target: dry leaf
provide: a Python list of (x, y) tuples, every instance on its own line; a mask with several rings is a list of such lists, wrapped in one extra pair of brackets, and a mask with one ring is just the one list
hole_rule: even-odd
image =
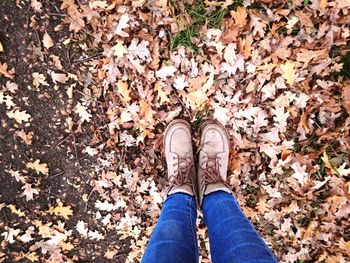
[(66, 74), (62, 73), (56, 73), (52, 71), (51, 73), (51, 77), (54, 83), (57, 84), (57, 82), (64, 84), (67, 82), (68, 78)]
[(350, 7), (350, 0), (336, 0), (337, 4), (337, 7), (341, 9)]
[(119, 57), (117, 58), (122, 58), (128, 51), (123, 45), (121, 41), (118, 41), (116, 45), (112, 47), (113, 52), (114, 56)]
[(49, 168), (48, 168), (46, 163), (40, 163), (40, 161), (38, 158), (34, 163), (32, 162), (28, 162), (26, 165), (26, 167), (30, 169), (35, 170), (37, 174), (41, 173), (45, 175), (48, 175), (49, 173)]
[(41, 13), (42, 11), (42, 3), (41, 3), (37, 0), (31, 0), (31, 6), (34, 10), (36, 12)]
[(0, 40), (0, 52), (3, 52), (4, 50), (3, 46)]
[(342, 97), (342, 104), (346, 110), (349, 115), (350, 115), (350, 84), (347, 84), (344, 88), (343, 86)]
[(169, 94), (167, 92), (163, 91), (162, 87), (161, 82), (157, 82), (155, 85), (155, 92), (156, 90), (158, 94), (157, 94), (161, 104), (171, 101), (170, 100), (168, 96)]
[(236, 24), (243, 27), (247, 24), (247, 19), (246, 21), (247, 16), (247, 12), (246, 7), (242, 6), (244, 7), (239, 7), (238, 6), (237, 11), (231, 11), (230, 14), (233, 19), (234, 19), (235, 23)]
[(89, 122), (92, 116), (87, 110), (85, 106), (84, 106), (80, 103), (78, 101), (78, 103), (75, 108), (75, 112), (80, 116), (80, 120), (83, 124), (84, 121)]
[(130, 95), (131, 91), (128, 87), (128, 83), (126, 82), (122, 82), (124, 81), (120, 80), (117, 82), (118, 92), (120, 93), (121, 97), (122, 98), (124, 102), (128, 103), (131, 99)]
[(28, 201), (32, 200), (35, 194), (38, 195), (39, 193), (40, 192), (36, 189), (31, 187), (31, 184), (27, 183), (26, 183), (22, 186), (23, 194), (22, 192), (21, 196), (25, 196), (26, 197), (26, 201)]
[(33, 132), (29, 132), (27, 135), (23, 129), (21, 131), (17, 131), (13, 134), (16, 136), (21, 138), (25, 143), (25, 144), (30, 145), (31, 145), (32, 141), (32, 138), (34, 133)]
[(44, 86), (49, 86), (49, 85), (46, 81), (46, 77), (44, 75), (37, 72), (33, 72), (35, 73), (32, 73), (33, 81), (33, 86), (37, 88), (41, 85), (40, 84)]
[(28, 121), (31, 117), (31, 115), (27, 113), (25, 112), (27, 111), (21, 111), (17, 109), (18, 110), (14, 110), (7, 112), (7, 116), (11, 118), (16, 120), (17, 122), (21, 124), (23, 122), (28, 122)]
[(53, 40), (52, 40), (50, 36), (47, 32), (48, 31), (45, 31), (42, 42), (45, 48), (49, 49), (50, 48), (53, 46), (54, 46)]
[(294, 84), (295, 74), (294, 67), (294, 63), (288, 60), (285, 64), (280, 65), (281, 69), (283, 73), (282, 76), (286, 81), (289, 85), (293, 86)]
[(339, 174), (336, 168), (331, 164), (328, 156), (325, 150), (323, 153), (323, 156), (321, 158), (324, 163), (326, 167), (332, 171), (332, 173), (337, 175)]
[(5, 77), (12, 79), (13, 79), (14, 75), (13, 77), (14, 69), (10, 70), (8, 70), (8, 66), (7, 63), (2, 64), (1, 62), (0, 65), (0, 77), (2, 73)]
[(117, 26), (114, 32), (114, 33), (123, 37), (127, 37), (130, 35), (127, 32), (123, 31), (124, 29), (129, 27), (129, 25), (128, 23), (130, 19), (128, 15), (129, 14), (123, 14), (120, 18)]
[(65, 218), (65, 219), (69, 219), (69, 216), (73, 215), (73, 210), (72, 210), (70, 205), (66, 206), (64, 206), (62, 202), (59, 201), (56, 207), (50, 207), (48, 211), (46, 211), (50, 214), (53, 214), (57, 216), (61, 216)]

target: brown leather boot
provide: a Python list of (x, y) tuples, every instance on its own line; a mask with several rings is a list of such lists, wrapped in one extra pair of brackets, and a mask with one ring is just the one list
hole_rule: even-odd
[(186, 193), (192, 195), (196, 193), (194, 188), (195, 182), (195, 173), (193, 153), (191, 132), (189, 123), (183, 120), (173, 120), (167, 127), (164, 133), (164, 149), (168, 171), (168, 186), (167, 193), (168, 195), (176, 193)]
[(201, 143), (201, 147), (199, 155), (198, 178), (199, 202), (201, 206), (204, 195), (220, 190), (231, 193), (228, 185), (226, 182), (229, 157), (230, 143), (228, 134), (226, 130), (222, 125), (215, 121), (207, 121), (202, 125)]

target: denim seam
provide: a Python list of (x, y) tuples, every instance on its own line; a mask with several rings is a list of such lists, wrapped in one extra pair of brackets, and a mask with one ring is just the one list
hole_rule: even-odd
[(194, 230), (195, 227), (192, 222), (192, 217), (191, 219), (192, 215), (191, 206), (193, 200), (191, 199), (193, 198), (190, 198), (188, 206), (189, 218), (190, 231), (192, 239), (192, 243), (194, 255), (194, 262), (196, 262), (196, 256), (198, 252), (197, 249), (198, 251), (196, 244), (196, 240)]

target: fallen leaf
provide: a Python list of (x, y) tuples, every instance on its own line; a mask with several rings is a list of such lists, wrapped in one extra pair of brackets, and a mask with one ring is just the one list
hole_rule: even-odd
[(42, 11), (42, 3), (38, 2), (40, 1), (35, 0), (31, 0), (31, 6), (35, 12), (41, 13)]
[(29, 132), (27, 135), (23, 129), (21, 131), (17, 131), (13, 134), (16, 136), (21, 138), (25, 144), (30, 145), (31, 145), (32, 142), (33, 132)]
[(44, 75), (37, 72), (33, 72), (35, 73), (32, 73), (33, 81), (33, 86), (37, 88), (41, 85), (40, 84), (44, 86), (49, 86), (49, 85), (46, 81), (46, 77)]
[(64, 84), (67, 82), (68, 78), (66, 74), (62, 73), (55, 73), (53, 70), (51, 73), (51, 77), (54, 83), (57, 84), (57, 82)]
[(350, 84), (347, 84), (344, 88), (343, 86), (342, 97), (342, 104), (346, 110), (349, 115), (350, 115)]
[(31, 117), (31, 115), (27, 113), (25, 112), (27, 111), (13, 110), (8, 112), (7, 111), (7, 116), (11, 118), (16, 120), (17, 122), (21, 124), (23, 122), (28, 122), (28, 121)]
[(246, 21), (247, 16), (247, 12), (246, 7), (242, 6), (239, 6), (236, 11), (231, 11), (230, 14), (233, 19), (234, 19), (235, 23), (236, 24), (243, 27), (247, 24), (247, 19)]
[(345, 8), (350, 7), (350, 0), (335, 0), (337, 3), (337, 7), (341, 9)]
[(25, 196), (26, 197), (26, 201), (29, 201), (33, 199), (34, 194), (38, 195), (39, 193), (40, 192), (36, 189), (31, 187), (31, 184), (27, 183), (25, 183), (22, 187), (23, 192), (22, 192), (21, 196)]
[(46, 32), (48, 31), (45, 31), (42, 42), (45, 48), (49, 49), (50, 48), (53, 46), (54, 46), (53, 40), (52, 39), (48, 33)]
[(273, 188), (269, 185), (262, 185), (262, 187), (263, 187), (270, 197), (275, 198), (281, 198), (282, 196), (280, 192), (275, 188)]
[(89, 122), (92, 116), (87, 110), (85, 106), (84, 106), (80, 103), (78, 101), (78, 103), (75, 108), (75, 112), (80, 116), (80, 122), (83, 123), (84, 121)]
[(129, 88), (129, 87), (128, 83), (121, 80), (120, 79), (117, 83), (118, 92), (120, 93), (121, 97), (122, 98), (124, 102), (128, 103), (131, 99), (130, 95), (131, 91)]
[(0, 52), (3, 52), (4, 50), (3, 46), (0, 40)]
[(123, 14), (120, 18), (115, 30), (114, 33), (123, 37), (127, 37), (130, 35), (127, 32), (123, 31), (125, 29), (129, 27), (129, 25), (128, 23), (130, 19), (128, 15), (129, 14)]
[(294, 84), (295, 74), (294, 67), (294, 63), (288, 60), (285, 64), (280, 65), (281, 69), (283, 73), (282, 76), (286, 81), (289, 85), (293, 86)]
[(2, 74), (6, 77), (12, 79), (13, 79), (14, 75), (13, 77), (14, 70), (12, 69), (13, 70), (8, 70), (8, 66), (7, 63), (2, 64), (1, 62), (0, 64), (0, 75)]
[(162, 87), (161, 82), (157, 82), (155, 85), (155, 91), (157, 91), (157, 94), (161, 104), (163, 104), (170, 101), (169, 97), (168, 96), (169, 94), (167, 92), (163, 91)]
[(26, 165), (26, 167), (30, 169), (35, 170), (37, 174), (41, 173), (45, 175), (48, 175), (49, 173), (49, 168), (48, 168), (46, 163), (40, 163), (40, 160), (38, 159), (34, 162), (28, 162)]
[(61, 201), (59, 201), (56, 207), (50, 207), (48, 211), (47, 211), (49, 214), (53, 214), (57, 216), (61, 216), (65, 218), (65, 219), (69, 219), (70, 218), (68, 217), (73, 215), (73, 210), (72, 210), (70, 205), (66, 206), (65, 207)]
[(323, 156), (321, 158), (327, 168), (331, 170), (333, 174), (339, 175), (338, 174), (338, 172), (336, 168), (331, 164), (328, 156), (325, 150), (323, 153)]
[(123, 45), (121, 41), (118, 41), (117, 44), (112, 47), (113, 52), (114, 56), (119, 57), (117, 58), (122, 58), (128, 51)]

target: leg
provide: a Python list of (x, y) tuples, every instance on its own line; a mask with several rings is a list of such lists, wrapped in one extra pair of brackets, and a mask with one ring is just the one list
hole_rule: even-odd
[(143, 263), (152, 263), (157, 262), (161, 263), (165, 262), (170, 263), (187, 263), (198, 262), (198, 249), (196, 231), (196, 221), (197, 215), (196, 202), (194, 196), (182, 193), (177, 193), (169, 196), (166, 200), (162, 209), (161, 215), (154, 230), (142, 260)]
[(278, 262), (268, 247), (245, 216), (239, 206), (235, 198), (229, 193), (222, 191), (217, 191), (204, 196), (203, 201), (203, 212), (205, 222), (208, 228), (210, 243), (210, 249), (213, 263), (238, 262), (242, 263), (245, 262)]

